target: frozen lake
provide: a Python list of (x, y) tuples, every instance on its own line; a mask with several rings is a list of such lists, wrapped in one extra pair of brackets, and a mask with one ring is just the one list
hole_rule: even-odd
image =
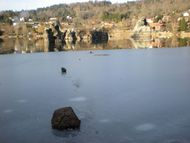
[[(76, 52), (63, 52), (23, 54), (0, 55), (0, 142), (3, 143), (189, 143), (190, 141), (190, 47), (185, 48), (145, 49), (112, 50), (94, 51), (91, 55), (88, 51)], [(54, 109), (71, 105), (81, 120), (81, 128), (77, 131), (70, 131), (60, 132), (51, 129), (51, 119)], [(68, 71), (66, 75), (61, 75), (61, 67), (65, 67)]]

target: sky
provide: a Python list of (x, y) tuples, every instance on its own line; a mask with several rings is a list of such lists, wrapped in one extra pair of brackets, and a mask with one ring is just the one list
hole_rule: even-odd
[[(56, 4), (66, 3), (67, 4), (77, 2), (81, 2), (90, 1), (88, 0), (0, 0), (0, 11), (5, 10), (15, 10), (13, 11), (27, 10), (39, 8), (50, 6)], [(126, 2), (131, 0), (109, 0), (113, 3), (121, 3)]]

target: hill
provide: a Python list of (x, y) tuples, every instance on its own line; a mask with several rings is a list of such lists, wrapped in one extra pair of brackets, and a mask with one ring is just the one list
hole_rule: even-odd
[(74, 3), (69, 5), (65, 4), (54, 5), (49, 7), (44, 8), (40, 8), (36, 10), (22, 11), (16, 11), (18, 12), (10, 11), (4, 11), (0, 12), (0, 22), (4, 22), (6, 23), (10, 22), (10, 17), (12, 18), (19, 17), (17, 18), (24, 17), (27, 19), (32, 19), (35, 21), (47, 21), (52, 17), (58, 17), (61, 21), (63, 20), (64, 21), (68, 15), (74, 18), (73, 19), (73, 20), (82, 22), (83, 21), (88, 20), (109, 21), (113, 21), (117, 22), (123, 20), (131, 19), (135, 17), (140, 17), (144, 16), (147, 17), (151, 17), (161, 15), (178, 15), (182, 12), (189, 9), (190, 5), (189, 0), (139, 0), (141, 1), (137, 1), (119, 4), (112, 4), (110, 1), (92, 2)]

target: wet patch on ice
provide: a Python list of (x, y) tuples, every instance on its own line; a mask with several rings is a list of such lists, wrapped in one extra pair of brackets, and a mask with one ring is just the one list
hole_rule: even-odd
[(110, 123), (112, 121), (109, 119), (105, 119), (107, 118), (99, 120), (100, 123)]
[(94, 56), (110, 56), (110, 54), (94, 54)]
[(4, 112), (2, 113), (8, 114), (13, 112), (15, 110), (11, 109), (6, 109), (2, 111)]
[(75, 97), (77, 98), (73, 98), (69, 99), (69, 101), (76, 102), (82, 102), (86, 101), (86, 98), (84, 97)]
[(19, 103), (27, 103), (27, 100), (23, 99), (20, 99), (16, 101)]
[(150, 123), (144, 123), (146, 124), (142, 124), (135, 127), (136, 130), (142, 131), (146, 131), (153, 130), (156, 126), (154, 124)]
[(121, 143), (132, 143), (133, 141), (133, 139), (127, 136), (122, 137), (119, 141)]
[(183, 140), (175, 139), (171, 139), (173, 140), (168, 140), (162, 143), (189, 143), (187, 141)]

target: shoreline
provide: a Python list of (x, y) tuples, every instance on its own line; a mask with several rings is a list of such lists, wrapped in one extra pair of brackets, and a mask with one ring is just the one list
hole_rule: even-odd
[[(134, 35), (140, 37), (140, 39), (147, 38), (149, 37), (154, 39), (155, 38), (170, 38), (174, 37), (181, 38), (190, 38), (190, 32), (179, 32), (175, 33), (167, 31), (162, 31), (164, 32), (158, 31), (152, 31), (142, 32), (138, 34), (133, 34), (135, 33), (131, 30), (125, 30), (115, 29), (111, 29), (113, 30), (108, 30), (109, 40), (125, 40), (131, 38), (133, 38)], [(10, 39), (15, 38), (13, 39), (20, 38), (18, 39), (26, 38), (31, 39), (29, 38), (38, 39), (45, 38), (44, 35), (45, 34), (39, 34), (34, 36), (28, 35), (2, 35), (1, 34), (0, 39)], [(78, 32), (77, 29), (76, 32)]]

